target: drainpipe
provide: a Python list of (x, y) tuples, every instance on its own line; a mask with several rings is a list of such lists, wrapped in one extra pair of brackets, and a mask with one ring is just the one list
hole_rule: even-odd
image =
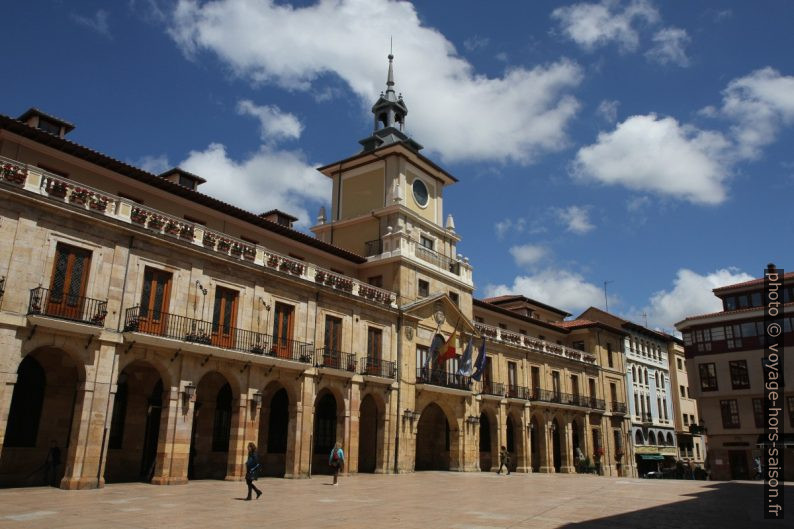
[(401, 388), (402, 390), (401, 379), (402, 340), (402, 325), (403, 315), (401, 307), (398, 311), (397, 334), (397, 354), (396, 377), (398, 383), (397, 394), (395, 430), (394, 457), (394, 473), (397, 474), (398, 472), (400, 430)]

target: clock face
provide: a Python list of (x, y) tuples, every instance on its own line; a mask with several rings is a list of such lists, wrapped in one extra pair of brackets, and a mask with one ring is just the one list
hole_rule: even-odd
[(418, 178), (416, 178), (413, 182), (412, 186), (413, 196), (416, 203), (421, 207), (426, 207), (428, 203), (429, 195), (428, 190), (426, 186), (423, 181)]

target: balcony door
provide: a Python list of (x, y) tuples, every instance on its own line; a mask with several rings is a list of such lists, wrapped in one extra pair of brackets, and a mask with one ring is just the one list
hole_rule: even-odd
[(378, 328), (368, 327), (368, 334), (367, 359), (367, 369), (369, 374), (380, 374), (382, 354), (382, 330)]
[(139, 311), (139, 328), (141, 332), (160, 335), (166, 334), (166, 322), (169, 303), (172, 274), (154, 268), (146, 267), (144, 273), (144, 278)]
[(508, 361), (507, 365), (508, 369), (508, 395), (513, 397), (517, 396), (518, 387), (517, 378), (517, 363)]
[[(83, 313), (84, 297), (87, 283), (91, 257), (91, 252), (87, 250), (60, 243), (57, 243), (56, 253), (49, 295), (46, 301), (46, 314), (59, 317), (78, 320), (85, 319)], [(94, 315), (85, 315), (89, 318)]]
[(326, 315), (325, 324), (324, 343), (325, 345), (323, 353), (323, 365), (329, 367), (339, 368), (340, 364), (340, 359), (342, 339), (342, 322), (341, 318)]
[(293, 329), (294, 307), (287, 304), (277, 302), (275, 308), (273, 335), (274, 342), (273, 347), (277, 356), (285, 358), (292, 358), (291, 345)]
[(230, 348), (235, 346), (235, 332), (238, 297), (237, 291), (221, 287), (216, 287), (214, 304), (213, 309), (212, 332), (211, 343), (219, 347)]

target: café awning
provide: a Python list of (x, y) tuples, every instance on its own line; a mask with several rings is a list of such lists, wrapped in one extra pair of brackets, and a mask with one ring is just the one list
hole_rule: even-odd
[(642, 460), (648, 460), (661, 461), (665, 459), (664, 455), (658, 454), (641, 454), (639, 455)]

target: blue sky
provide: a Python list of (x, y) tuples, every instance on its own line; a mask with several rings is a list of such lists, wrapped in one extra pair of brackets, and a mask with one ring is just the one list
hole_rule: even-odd
[(407, 129), (429, 155), (461, 180), (446, 191), (445, 204), (464, 240), (458, 249), (474, 263), (478, 297), (515, 291), (576, 313), (591, 305), (604, 306), (603, 282), (608, 280), (609, 309), (633, 320), (668, 329), (685, 315), (718, 310), (711, 288), (761, 275), (770, 260), (785, 268), (791, 263), (794, 117), (794, 3), (770, 0), (762, 2), (614, 1), (567, 3), (546, 1), (503, 3), (468, 1), (399, 3), (382, 0), (345, 0), (314, 2), (132, 0), (125, 2), (29, 1), (4, 6), (6, 22), (0, 40), (6, 50), (1, 113), (16, 116), (32, 105), (77, 124), (69, 139), (155, 172), (178, 165), (208, 178), (204, 191), (256, 212), (278, 207), (300, 215), (305, 230), (329, 195), (328, 183), (312, 168), (354, 154), (373, 126), (369, 108), (384, 87), (390, 37), (394, 40), (396, 86), (408, 105)]

